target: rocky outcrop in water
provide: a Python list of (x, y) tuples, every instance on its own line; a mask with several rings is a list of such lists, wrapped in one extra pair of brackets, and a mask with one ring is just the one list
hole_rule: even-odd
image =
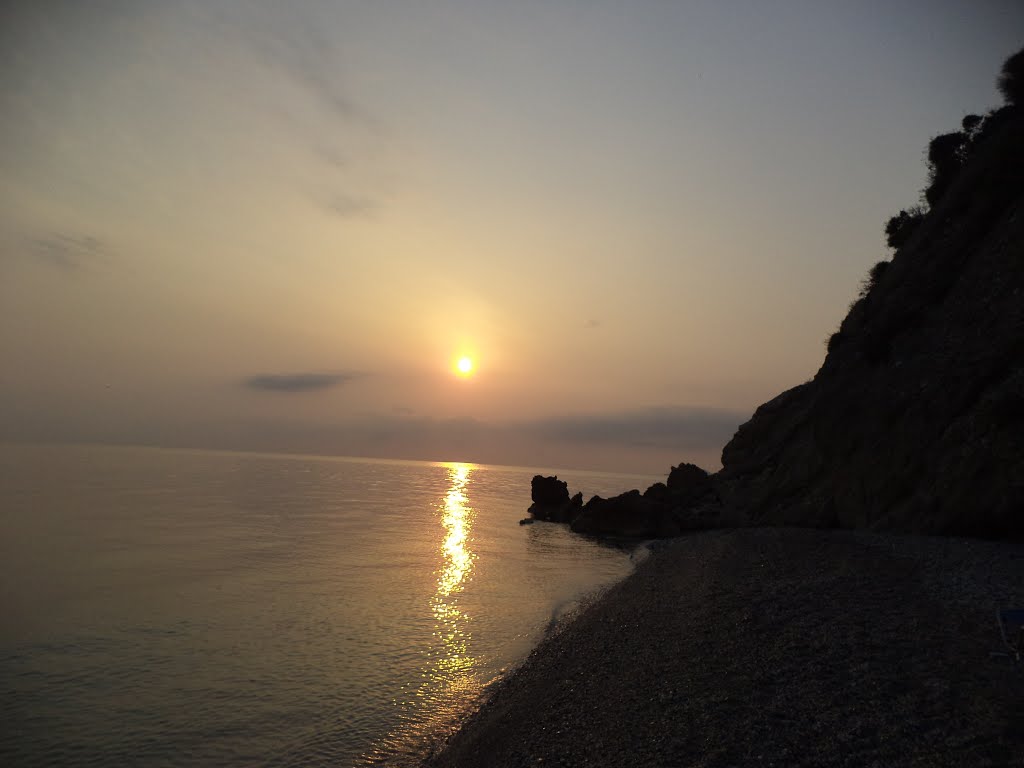
[(567, 523), (573, 520), (583, 506), (582, 493), (578, 493), (570, 499), (566, 482), (558, 480), (557, 476), (548, 477), (537, 475), (532, 478), (531, 485), (531, 496), (533, 503), (528, 511), (534, 519), (555, 522)]
[(559, 507), (569, 502), (569, 495), (566, 481), (559, 481), (557, 476), (548, 477), (537, 475), (532, 478), (531, 485), (531, 500), (535, 506), (543, 508), (552, 508)]
[(535, 520), (568, 523), (575, 532), (602, 537), (651, 538), (673, 537), (687, 531), (719, 527), (724, 524), (723, 510), (707, 472), (693, 464), (682, 464), (672, 468), (667, 483), (655, 483), (642, 494), (637, 489), (608, 499), (595, 495), (584, 505), (581, 492), (570, 498), (566, 483), (554, 477), (534, 476), (532, 483), (532, 495), (534, 502), (529, 511)]

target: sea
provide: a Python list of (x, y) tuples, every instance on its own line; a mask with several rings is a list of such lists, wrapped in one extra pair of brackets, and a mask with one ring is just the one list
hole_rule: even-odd
[[(471, 464), (98, 446), (0, 446), (0, 764), (7, 766), (416, 766), (486, 695), (489, 689), (582, 602), (629, 574), (640, 552), (576, 536), (564, 526), (550, 523), (519, 525), (530, 503), (530, 478), (540, 470)], [(573, 491), (606, 496), (652, 483), (655, 477), (558, 470)]]

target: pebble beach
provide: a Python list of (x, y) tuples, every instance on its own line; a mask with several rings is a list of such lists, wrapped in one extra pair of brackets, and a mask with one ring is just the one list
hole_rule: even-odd
[(544, 641), (425, 763), (433, 768), (492, 766), (1024, 766), (1024, 663), (992, 652), (1005, 651), (996, 620), (997, 609), (1024, 606), (1024, 543), (777, 528), (710, 531), (659, 544), (628, 578), (598, 597)]

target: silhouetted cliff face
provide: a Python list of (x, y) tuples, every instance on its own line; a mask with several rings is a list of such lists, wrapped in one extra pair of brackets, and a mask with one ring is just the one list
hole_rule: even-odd
[(815, 378), (763, 404), (725, 447), (715, 485), (726, 507), (754, 523), (877, 528), (917, 532), (987, 536), (1021, 536), (1024, 530), (1024, 108), (1004, 109), (996, 129), (979, 142), (957, 177), (878, 278), (866, 297), (852, 306)]

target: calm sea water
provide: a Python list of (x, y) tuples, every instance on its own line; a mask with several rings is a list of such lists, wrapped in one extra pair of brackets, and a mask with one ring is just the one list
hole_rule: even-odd
[[(4, 765), (245, 766), (411, 764), (502, 672), (522, 659), (556, 618), (583, 595), (622, 578), (631, 568), (630, 553), (585, 540), (554, 524), (517, 525), (529, 504), (530, 470), (484, 466), (104, 447), (0, 447), (0, 762)], [(562, 471), (572, 490), (607, 495), (650, 483), (650, 478)]]

